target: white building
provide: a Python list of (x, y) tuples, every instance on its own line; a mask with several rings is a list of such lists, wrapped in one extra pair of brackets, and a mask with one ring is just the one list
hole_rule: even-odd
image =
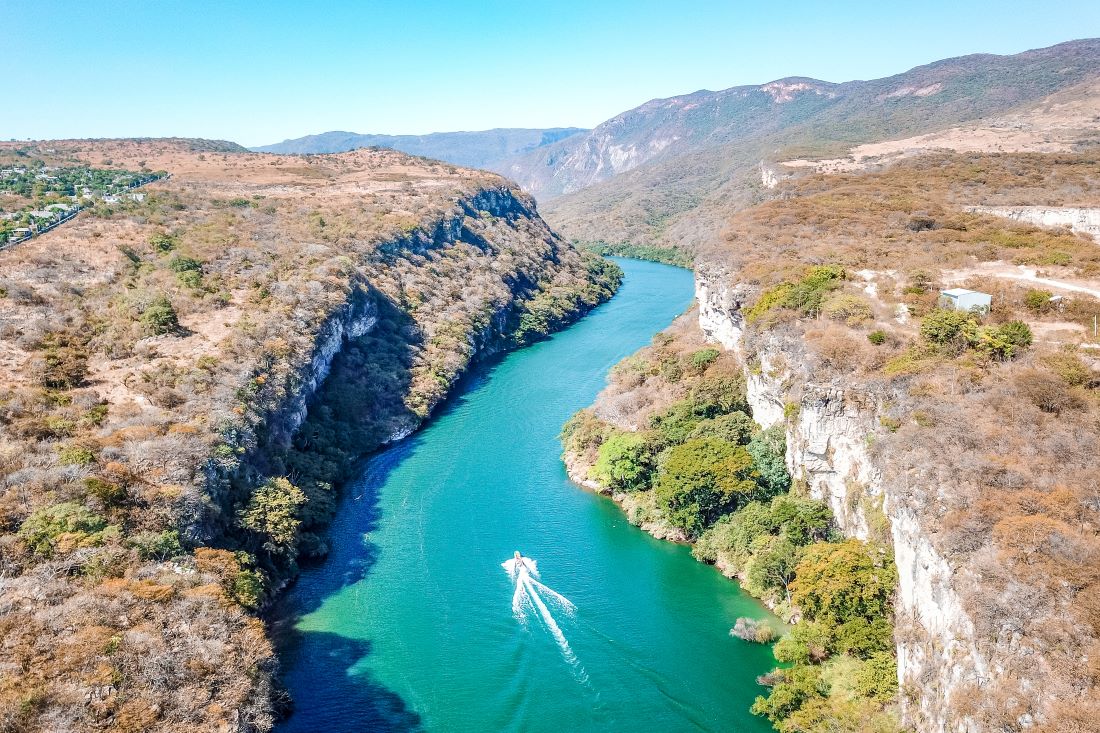
[(962, 288), (954, 288), (942, 291), (940, 301), (942, 306), (958, 310), (976, 312), (984, 314), (989, 312), (991, 305), (992, 295)]

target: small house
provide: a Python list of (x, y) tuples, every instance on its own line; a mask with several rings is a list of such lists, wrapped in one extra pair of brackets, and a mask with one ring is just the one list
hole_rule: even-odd
[(992, 295), (962, 288), (954, 288), (941, 291), (940, 302), (942, 306), (953, 309), (984, 314), (989, 312), (991, 305)]

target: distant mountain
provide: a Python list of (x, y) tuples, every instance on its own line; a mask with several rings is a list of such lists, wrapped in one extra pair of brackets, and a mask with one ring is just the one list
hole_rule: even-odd
[(966, 122), (1029, 108), (1052, 94), (1100, 77), (1100, 38), (1072, 42), (1010, 56), (980, 54), (940, 61), (888, 78), (837, 84), (799, 77), (714, 92), (705, 90), (674, 98), (654, 100), (604, 122), (593, 129), (519, 155), (498, 170), (538, 197), (543, 214), (565, 235), (581, 239), (644, 244), (681, 242), (715, 234), (720, 218), (715, 213), (745, 204), (760, 185), (760, 162), (846, 154), (855, 145), (938, 131)]
[(410, 154), (441, 160), (462, 166), (494, 170), (501, 162), (588, 131), (581, 128), (517, 129), (504, 128), (474, 132), (444, 132), (418, 136), (410, 135), (377, 135), (335, 131), (288, 140), (275, 144), (251, 148), (255, 151), (286, 154), (327, 153), (343, 152), (363, 147), (380, 147), (394, 149)]

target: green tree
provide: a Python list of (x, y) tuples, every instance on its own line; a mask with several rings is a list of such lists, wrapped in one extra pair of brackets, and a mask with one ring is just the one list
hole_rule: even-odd
[(673, 524), (685, 530), (689, 535), (696, 536), (713, 523), (723, 514), (734, 510), (742, 503), (751, 499), (757, 489), (752, 459), (745, 448), (715, 439), (701, 438), (689, 440), (668, 450), (661, 462), (656, 487), (658, 501)]
[(168, 530), (159, 532), (141, 532), (126, 538), (126, 544), (135, 549), (143, 560), (149, 560), (162, 561), (176, 557), (183, 553), (178, 531), (174, 530)]
[(707, 375), (697, 383), (690, 393), (695, 413), (703, 419), (737, 411), (750, 415), (751, 409), (747, 403), (745, 379), (741, 372), (730, 374)]
[(265, 591), (264, 575), (255, 569), (242, 569), (232, 579), (229, 589), (230, 593), (235, 600), (246, 608), (253, 609), (258, 608), (263, 598)]
[(18, 536), (34, 553), (47, 556), (52, 555), (57, 547), (65, 540), (73, 547), (94, 546), (102, 543), (106, 536), (108, 525), (105, 519), (81, 504), (73, 502), (64, 502), (36, 510), (20, 526)]
[(776, 670), (772, 673), (775, 681), (767, 697), (757, 696), (751, 710), (753, 714), (765, 716), (781, 731), (780, 724), (809, 701), (825, 697), (828, 693), (828, 687), (821, 677), (820, 670), (815, 666), (799, 664), (790, 668)]
[(163, 335), (177, 332), (179, 328), (179, 321), (175, 310), (170, 300), (165, 295), (161, 294), (150, 303), (141, 314), (141, 322), (155, 335)]
[(978, 330), (974, 345), (978, 349), (988, 354), (994, 359), (1003, 360), (1011, 359), (1024, 349), (1031, 345), (1033, 338), (1032, 333), (1028, 325), (1021, 321), (1012, 321), (997, 327), (984, 327)]
[(802, 546), (829, 539), (833, 520), (832, 512), (824, 502), (787, 494), (774, 497), (769, 509), (769, 517), (776, 532), (798, 546)]
[(784, 536), (764, 536), (754, 543), (753, 556), (747, 567), (747, 584), (754, 594), (761, 595), (773, 589), (782, 592), (789, 606), (791, 599), (790, 585), (795, 577), (795, 572), (800, 556), (800, 549)]
[(841, 653), (864, 659), (881, 652), (892, 652), (894, 647), (893, 630), (889, 621), (884, 618), (869, 620), (865, 618), (854, 618), (834, 628), (832, 648), (837, 653)]
[(786, 444), (786, 433), (783, 425), (776, 425), (759, 432), (749, 441), (747, 449), (753, 460), (758, 477), (757, 482), (767, 495), (774, 495), (784, 493), (790, 489), (791, 481), (785, 462)]
[(157, 233), (152, 236), (149, 241), (151, 246), (159, 253), (164, 254), (173, 250), (176, 246), (176, 238), (166, 233)]
[(928, 313), (922, 320), (920, 327), (920, 334), (925, 340), (940, 346), (954, 346), (960, 350), (969, 346), (976, 330), (976, 324), (974, 315), (968, 312), (951, 309), (937, 309)]
[(696, 370), (701, 372), (718, 358), (721, 352), (713, 348), (706, 348), (693, 352), (690, 356), (690, 362), (692, 367)]
[(296, 542), (298, 529), (300, 525), (299, 510), (306, 501), (305, 494), (285, 478), (271, 479), (254, 491), (247, 505), (238, 512), (238, 524), (253, 533), (259, 538), (263, 548), (273, 554), (291, 554)]
[(796, 625), (775, 645), (773, 652), (777, 660), (783, 663), (807, 664), (820, 662), (828, 657), (831, 644), (831, 636), (828, 629), (823, 624), (805, 621)]
[(1013, 320), (1001, 325), (998, 329), (1000, 336), (1012, 346), (1014, 350), (1024, 349), (1033, 343), (1033, 334), (1027, 323), (1017, 320)]
[(598, 452), (598, 459), (593, 469), (596, 479), (610, 489), (618, 491), (634, 491), (648, 488), (653, 465), (653, 456), (648, 443), (643, 435), (636, 433), (619, 433), (612, 436), (600, 445)]
[(1050, 291), (1035, 289), (1029, 289), (1024, 296), (1024, 303), (1027, 308), (1033, 312), (1040, 313), (1049, 309), (1052, 295)]
[(51, 333), (42, 339), (42, 344), (45, 348), (39, 380), (42, 386), (54, 390), (68, 390), (82, 385), (88, 372), (88, 355), (85, 347), (66, 333)]
[(793, 603), (799, 607), (807, 619), (821, 621), (831, 626), (838, 626), (852, 619), (863, 618), (869, 621), (888, 617), (891, 611), (891, 600), (897, 581), (897, 573), (889, 553), (877, 544), (852, 539), (839, 543), (818, 543), (807, 548), (796, 570), (796, 579), (791, 585)]
[(855, 690), (863, 696), (884, 703), (888, 703), (896, 697), (898, 691), (897, 668), (897, 660), (892, 650), (880, 651), (872, 655), (866, 660), (857, 673)]
[(730, 443), (744, 445), (749, 443), (752, 438), (758, 431), (758, 427), (751, 417), (741, 411), (735, 411), (728, 414), (706, 419), (696, 423), (694, 428), (688, 437), (693, 438), (716, 438)]
[(650, 416), (650, 426), (655, 429), (667, 444), (672, 445), (684, 443), (706, 417), (698, 412), (695, 403), (691, 400), (682, 400), (671, 405), (665, 411)]
[(832, 514), (825, 503), (782, 493), (769, 503), (754, 501), (746, 504), (733, 514), (722, 518), (701, 537), (693, 550), (700, 559), (715, 561), (719, 552), (739, 570), (745, 569), (756, 552), (762, 547), (761, 538), (781, 537), (798, 548), (830, 537)]

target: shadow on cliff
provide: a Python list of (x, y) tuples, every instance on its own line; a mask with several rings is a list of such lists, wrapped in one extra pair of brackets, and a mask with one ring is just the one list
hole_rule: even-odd
[[(322, 560), (303, 561), (299, 577), (268, 615), (284, 673), (281, 680), (293, 697), (291, 714), (278, 730), (301, 731), (308, 730), (410, 732), (422, 730), (420, 718), (399, 695), (374, 681), (362, 668), (356, 669), (371, 653), (371, 642), (335, 632), (296, 628), (302, 619), (329, 603), (357, 602), (338, 597), (369, 576), (383, 549), (371, 539), (383, 518), (379, 495), (394, 470), (415, 453), (423, 440), (419, 432), (378, 451), (378, 447), (417, 422), (401, 398), (412, 384), (412, 367), (421, 337), (411, 317), (380, 293), (374, 293), (379, 309), (379, 324), (368, 334), (351, 341), (334, 359), (331, 373), (315, 400), (287, 458), (287, 467), (294, 483), (325, 481), (342, 485), (337, 499), (332, 493), (319, 499), (331, 503), (308, 528), (319, 531), (329, 516), (334, 518), (324, 533), (329, 552)], [(437, 418), (462, 404), (469, 389), (484, 380), (501, 358), (496, 355), (470, 369), (432, 416)]]
[[(416, 451), (422, 440), (420, 432), (408, 434), (422, 422), (403, 402), (413, 380), (412, 370), (423, 338), (410, 316), (382, 293), (374, 292), (379, 313), (377, 326), (369, 333), (351, 341), (333, 360), (331, 372), (311, 406), (286, 458), (286, 474), (310, 496), (301, 529), (324, 535), (328, 553), (323, 558), (301, 561), (301, 573), (291, 591), (280, 599), (271, 613), (277, 637), (301, 617), (319, 608), (329, 597), (367, 577), (381, 550), (370, 538), (382, 518), (378, 494), (394, 470)], [(462, 404), (468, 391), (483, 380), (504, 355), (496, 354), (476, 363), (453, 387), (450, 394), (431, 415), (433, 420)]]

